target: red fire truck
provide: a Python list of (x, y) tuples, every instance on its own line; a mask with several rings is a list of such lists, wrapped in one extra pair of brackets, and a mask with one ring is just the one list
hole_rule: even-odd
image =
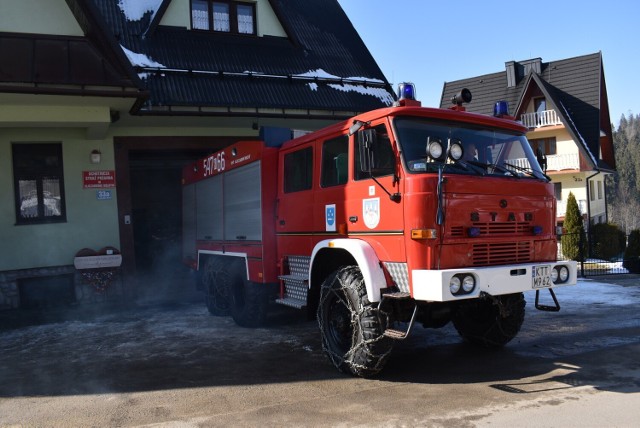
[[(372, 376), (383, 368), (395, 341), (406, 338), (416, 323), (436, 329), (452, 322), (462, 339), (490, 348), (504, 345), (516, 336), (523, 322), (525, 311), (524, 291), (535, 291), (535, 308), (554, 312), (560, 309), (553, 287), (575, 284), (578, 276), (575, 262), (557, 261), (554, 190), (525, 136), (526, 128), (503, 113), (504, 103), (496, 103), (497, 117), (468, 113), (462, 105), (472, 97), (467, 90), (460, 91), (450, 109), (423, 108), (412, 96), (413, 86), (401, 85), (400, 100), (392, 107), (376, 110), (280, 144), (263, 141), (240, 141), (183, 169), (184, 260), (198, 271), (210, 314), (221, 316), (231, 315), (240, 326), (257, 326), (264, 322), (270, 301), (305, 310), (318, 321), (324, 351), (338, 370), (360, 376)], [(539, 297), (543, 289), (550, 293), (544, 305)]]

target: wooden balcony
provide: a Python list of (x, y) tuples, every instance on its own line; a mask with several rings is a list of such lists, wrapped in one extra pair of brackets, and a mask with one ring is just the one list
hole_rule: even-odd
[(546, 110), (541, 112), (527, 113), (520, 115), (520, 120), (523, 124), (525, 126), (531, 129), (539, 128), (548, 126), (563, 125), (560, 119), (554, 110)]

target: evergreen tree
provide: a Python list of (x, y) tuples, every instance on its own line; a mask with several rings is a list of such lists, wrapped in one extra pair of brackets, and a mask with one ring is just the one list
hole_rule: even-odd
[(626, 233), (640, 228), (640, 115), (635, 116), (630, 114), (627, 118), (622, 115), (618, 129), (614, 132), (613, 137), (617, 174), (607, 177), (607, 193), (609, 218), (611, 222), (618, 224)]
[(564, 257), (573, 260), (579, 260), (581, 257), (580, 244), (584, 235), (584, 228), (582, 218), (577, 201), (572, 192), (570, 191), (567, 202), (567, 207), (563, 226), (566, 231), (561, 241), (562, 251)]

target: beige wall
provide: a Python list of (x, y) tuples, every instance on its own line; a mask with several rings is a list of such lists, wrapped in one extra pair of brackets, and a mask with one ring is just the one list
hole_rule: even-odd
[[(75, 252), (85, 247), (99, 249), (108, 245), (119, 247), (117, 216), (116, 191), (112, 189), (113, 200), (97, 201), (96, 190), (82, 189), (82, 170), (114, 170), (113, 145), (109, 140), (99, 141), (87, 141), (82, 129), (47, 129), (5, 128), (0, 134), (0, 198), (3, 202), (0, 211), (0, 271), (34, 267), (55, 266), (72, 264)], [(67, 222), (61, 223), (16, 226), (11, 156), (11, 144), (25, 142), (62, 142)], [(92, 149), (99, 149), (102, 153), (102, 163), (97, 165), (89, 163), (89, 154)]]
[(83, 33), (79, 25), (73, 16), (65, 0), (0, 0), (0, 31), (5, 32), (33, 33), (42, 34), (83, 36)]

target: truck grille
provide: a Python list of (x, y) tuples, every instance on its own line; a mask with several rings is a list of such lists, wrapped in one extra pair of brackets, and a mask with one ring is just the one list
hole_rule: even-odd
[[(511, 234), (530, 234), (532, 226), (529, 222), (516, 223), (516, 222), (501, 223), (497, 222), (492, 222), (488, 223), (473, 223), (472, 226), (480, 229), (480, 236), (497, 236)], [(462, 226), (455, 226), (451, 228), (451, 237), (456, 238), (465, 237), (465, 228)]]
[(531, 241), (523, 241), (521, 242), (489, 243), (483, 243), (473, 244), (472, 251), (472, 264), (475, 266), (483, 266), (503, 264), (522, 263), (526, 263), (532, 261), (531, 248)]

